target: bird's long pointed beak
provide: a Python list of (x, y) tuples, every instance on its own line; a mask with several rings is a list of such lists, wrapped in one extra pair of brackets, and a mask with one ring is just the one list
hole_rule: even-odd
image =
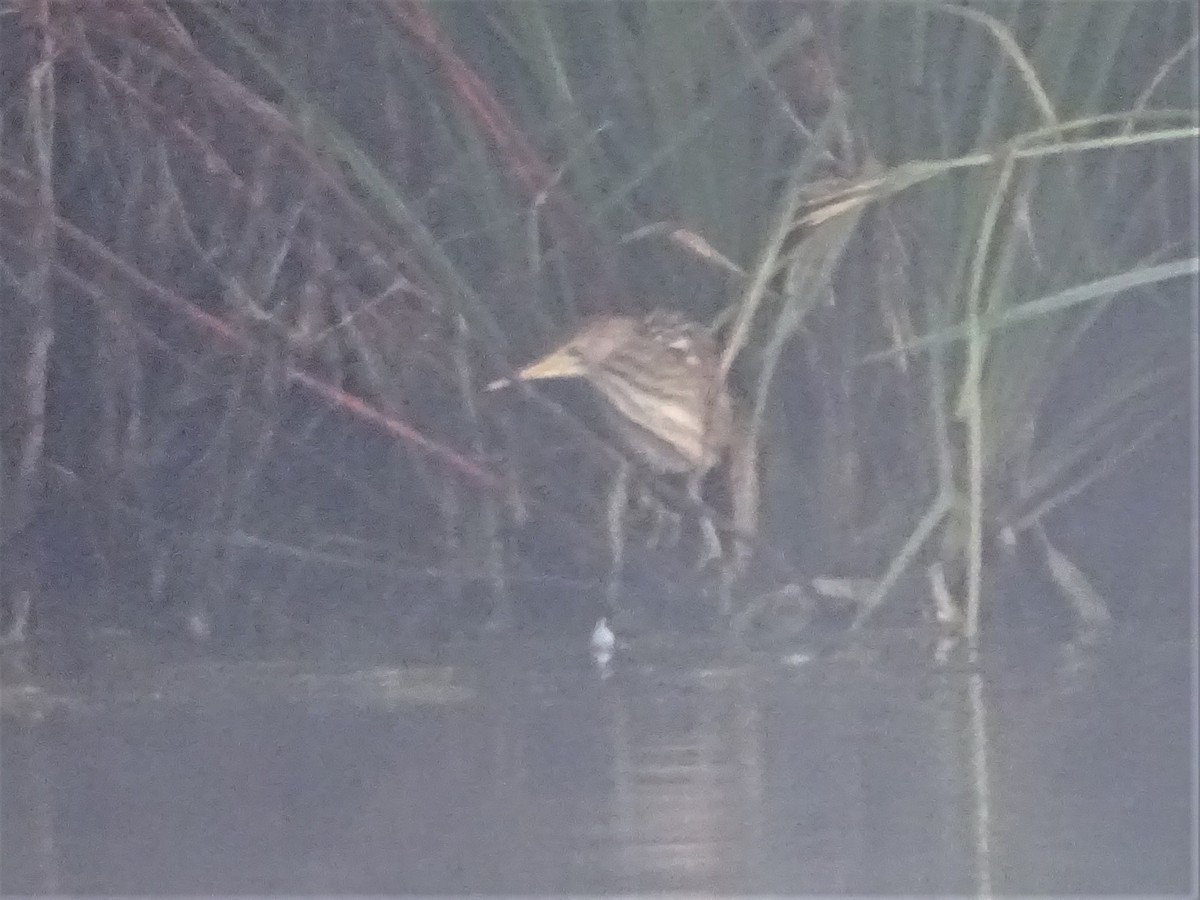
[(491, 391), (507, 386), (515, 381), (527, 381), (577, 376), (584, 374), (584, 369), (576, 354), (570, 351), (569, 347), (564, 346), (533, 362), (518, 371), (513, 378), (500, 378), (487, 385), (485, 391)]

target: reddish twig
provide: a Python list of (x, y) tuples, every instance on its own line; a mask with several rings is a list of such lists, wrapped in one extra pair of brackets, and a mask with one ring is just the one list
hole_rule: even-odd
[[(411, 424), (385, 413), (358, 397), (326, 383), (298, 367), (290, 366), (285, 370), (288, 380), (342, 409), (383, 429), (469, 477), (477, 483), (490, 489), (500, 490), (503, 484), (497, 476), (455, 450), (427, 436)], [(260, 348), (253, 340), (221, 317), (208, 312), (142, 274), (138, 269), (111, 252), (102, 242), (56, 215), (54, 222), (57, 232), (97, 262), (115, 271), (152, 298), (168, 307), (199, 328), (244, 352), (259, 352)], [(0, 187), (0, 198), (27, 213), (27, 200)]]

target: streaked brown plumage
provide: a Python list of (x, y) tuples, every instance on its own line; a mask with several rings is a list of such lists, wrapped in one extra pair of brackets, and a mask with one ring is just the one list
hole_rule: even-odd
[[(703, 474), (710, 470), (728, 447), (732, 438), (733, 416), (729, 393), (719, 378), (719, 351), (711, 335), (702, 327), (673, 312), (656, 311), (644, 317), (610, 316), (590, 320), (561, 346), (515, 373), (516, 380), (580, 377), (587, 379), (611, 405), (616, 427), (631, 451), (657, 472)], [(491, 390), (509, 383), (506, 378), (488, 385)]]
[[(656, 473), (687, 475), (689, 496), (699, 511), (707, 559), (723, 557), (720, 539), (700, 495), (701, 480), (728, 453), (732, 460), (729, 470), (733, 497), (735, 526), (742, 537), (753, 533), (757, 516), (757, 483), (752, 442), (735, 423), (734, 402), (721, 375), (719, 347), (708, 330), (677, 313), (659, 310), (642, 317), (608, 316), (590, 319), (562, 345), (516, 372), (513, 379), (502, 378), (487, 385), (490, 391), (517, 381), (580, 377), (586, 379), (606, 400), (615, 428), (628, 449)], [(622, 524), (628, 489), (628, 466), (620, 467), (609, 501), (608, 522), (612, 554), (612, 574), (609, 581), (609, 603), (615, 606), (622, 571), (624, 535)], [(722, 609), (729, 613), (728, 583), (747, 558), (748, 547), (739, 539), (733, 564), (723, 568)]]

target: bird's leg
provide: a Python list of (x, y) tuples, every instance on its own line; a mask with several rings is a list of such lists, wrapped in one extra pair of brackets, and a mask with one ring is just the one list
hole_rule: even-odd
[(726, 474), (729, 480), (734, 529), (731, 558), (723, 561), (720, 590), (721, 611), (725, 616), (734, 613), (732, 589), (735, 582), (746, 570), (753, 554), (752, 541), (758, 530), (760, 506), (759, 481), (759, 456), (756, 436), (751, 428), (738, 427), (731, 442), (728, 468)]
[(699, 524), (704, 543), (704, 550), (699, 562), (700, 568), (704, 568), (713, 562), (723, 559), (724, 551), (718, 532), (701, 496), (701, 484), (703, 476), (701, 473), (694, 473), (688, 477), (687, 488), (688, 499), (695, 506), (699, 519)]
[(679, 543), (681, 530), (681, 516), (677, 511), (662, 503), (658, 503), (656, 507), (654, 528), (652, 534), (654, 547), (662, 546), (673, 547)]
[(643, 482), (639, 481), (639, 490), (636, 501), (639, 509), (648, 512), (652, 519), (646, 545), (651, 549), (673, 546), (678, 543), (681, 525), (681, 518), (678, 512), (658, 500)]
[(689, 477), (687, 489), (689, 499), (695, 506), (699, 519), (699, 524), (704, 544), (704, 550), (698, 564), (701, 570), (715, 564), (719, 570), (718, 601), (720, 614), (725, 617), (731, 616), (732, 608), (732, 587), (735, 574), (733, 568), (725, 557), (724, 548), (714, 522), (704, 502), (700, 491), (702, 476), (698, 474)]
[(610, 570), (606, 590), (606, 599), (608, 607), (614, 614), (618, 611), (618, 602), (621, 592), (625, 544), (624, 521), (628, 500), (631, 464), (623, 459), (618, 466), (609, 498), (607, 510), (607, 521), (610, 544)]

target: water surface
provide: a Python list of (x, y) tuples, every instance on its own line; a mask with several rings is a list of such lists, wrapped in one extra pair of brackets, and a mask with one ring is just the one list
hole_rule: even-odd
[(1120, 634), (1092, 649), (1034, 643), (990, 651), (976, 668), (938, 658), (928, 635), (886, 631), (850, 646), (754, 652), (708, 641), (644, 637), (599, 668), (589, 656), (585, 638), (553, 642), (504, 639), (455, 646), (423, 659), (182, 661), (146, 654), (75, 678), (27, 682), (6, 672), (2, 747), (3, 885), (6, 892), (160, 893), (588, 893), (663, 890), (790, 893), (1186, 893), (1194, 890), (1192, 647)]

